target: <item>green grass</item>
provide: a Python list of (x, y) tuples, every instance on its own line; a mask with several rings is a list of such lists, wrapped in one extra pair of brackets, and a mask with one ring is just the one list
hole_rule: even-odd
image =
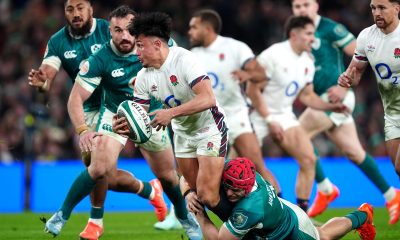
[[(158, 231), (153, 229), (153, 225), (156, 220), (154, 214), (149, 212), (129, 212), (127, 213), (106, 213), (105, 220), (105, 233), (101, 240), (127, 240), (131, 239), (140, 240), (150, 239), (177, 240), (185, 239), (183, 230), (165, 231)], [(50, 214), (41, 214), (25, 213), (23, 214), (0, 214), (0, 239), (5, 239), (9, 240), (16, 239), (20, 240), (31, 239), (53, 239), (51, 236), (43, 232), (43, 224), (39, 219), (40, 216), (50, 217)], [(376, 239), (383, 240), (400, 240), (400, 223), (394, 226), (388, 226), (388, 215), (386, 209), (378, 207), (375, 211), (375, 224), (378, 232)], [(74, 213), (60, 235), (55, 239), (62, 240), (79, 239), (78, 234), (84, 227), (86, 223), (88, 214), (86, 213)], [(343, 216), (354, 209), (331, 209), (316, 219), (320, 221), (325, 221), (334, 216)], [(342, 239), (359, 239), (356, 233), (350, 233)], [(211, 217), (215, 220), (215, 216)], [(220, 225), (220, 220), (217, 225)]]

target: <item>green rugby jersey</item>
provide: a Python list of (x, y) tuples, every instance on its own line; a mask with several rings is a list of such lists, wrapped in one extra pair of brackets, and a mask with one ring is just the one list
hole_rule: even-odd
[(332, 86), (337, 85), (337, 80), (340, 74), (344, 71), (343, 54), (343, 49), (351, 42), (355, 39), (352, 33), (347, 30), (345, 26), (327, 18), (321, 17), (316, 30), (315, 37), (315, 41), (312, 46), (312, 52), (314, 56), (316, 70), (313, 82), (315, 92), (319, 95), (324, 93)]
[(254, 238), (257, 238), (273, 240), (280, 239), (288, 239), (296, 235), (293, 234), (297, 232), (298, 224), (297, 217), (293, 211), (279, 200), (271, 184), (263, 180), (261, 176), (257, 172), (256, 183), (256, 189), (236, 204), (228, 220), (225, 225), (232, 234), (240, 238), (249, 233)]
[[(44, 58), (43, 63), (51, 66), (58, 70), (60, 66), (62, 66), (73, 82), (74, 81), (79, 71), (81, 65), (83, 61), (89, 58), (89, 56), (99, 50), (103, 44), (107, 42), (111, 37), (109, 30), (109, 23), (103, 19), (93, 19), (93, 24), (90, 32), (87, 36), (78, 38), (71, 35), (67, 27), (64, 27), (52, 36), (48, 42)], [(100, 104), (100, 100), (101, 94), (100, 89), (95, 91), (92, 95), (84, 104), (85, 111), (99, 110)]]

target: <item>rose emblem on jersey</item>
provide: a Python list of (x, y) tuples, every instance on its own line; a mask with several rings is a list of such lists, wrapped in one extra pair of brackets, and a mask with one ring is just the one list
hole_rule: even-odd
[(173, 76), (170, 76), (170, 81), (173, 86), (174, 86), (178, 85), (178, 81), (176, 76), (175, 75), (171, 75)]
[(207, 145), (207, 150), (212, 150), (214, 145), (213, 144), (212, 142), (208, 142)]
[(396, 59), (400, 58), (400, 48), (395, 48), (394, 51), (394, 56)]
[(226, 58), (225, 57), (224, 53), (220, 53), (219, 56), (219, 60), (222, 61)]

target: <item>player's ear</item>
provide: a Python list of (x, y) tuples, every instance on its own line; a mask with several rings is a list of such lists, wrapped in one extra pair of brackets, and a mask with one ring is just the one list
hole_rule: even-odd
[(153, 43), (158, 49), (161, 48), (162, 43), (160, 39), (158, 38), (157, 37)]

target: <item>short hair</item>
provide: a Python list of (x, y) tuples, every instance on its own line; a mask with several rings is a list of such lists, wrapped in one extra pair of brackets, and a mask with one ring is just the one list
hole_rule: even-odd
[[(89, 2), (90, 5), (92, 5), (93, 1), (91, 0), (87, 0), (85, 1)], [(65, 6), (68, 0), (64, 0), (64, 6)]]
[(314, 23), (312, 19), (306, 16), (292, 16), (286, 21), (285, 26), (285, 33), (287, 38), (289, 38), (290, 34), (290, 32), (294, 29), (302, 28), (304, 29), (306, 25), (310, 24), (314, 26)]
[(389, 2), (394, 3), (400, 4), (400, 0), (389, 0)]
[(130, 34), (136, 37), (142, 34), (146, 36), (153, 36), (158, 37), (167, 42), (169, 41), (172, 27), (172, 21), (171, 17), (167, 14), (162, 12), (151, 12), (145, 13), (140, 14), (136, 17), (134, 22), (129, 26), (129, 30)]
[(126, 5), (121, 5), (112, 11), (109, 15), (109, 20), (110, 20), (115, 17), (118, 18), (123, 18), (131, 14), (132, 15), (136, 17), (137, 13), (129, 7)]
[(218, 35), (221, 31), (222, 27), (222, 21), (220, 16), (216, 11), (209, 9), (205, 9), (195, 12), (193, 15), (193, 17), (198, 17), (200, 18), (202, 22), (206, 22), (210, 24), (213, 28), (213, 29)]

